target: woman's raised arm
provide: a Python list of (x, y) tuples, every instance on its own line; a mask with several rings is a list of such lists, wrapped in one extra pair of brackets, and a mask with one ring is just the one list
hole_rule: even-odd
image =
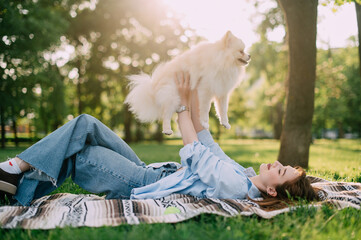
[(201, 125), (200, 121), (199, 112), (199, 101), (198, 94), (196, 89), (195, 89), (191, 91), (191, 117), (195, 131), (196, 131), (198, 139), (202, 144), (209, 148), (216, 155), (221, 159), (232, 164), (239, 165), (227, 155), (224, 152), (217, 143), (215, 143), (209, 131), (202, 131), (206, 129)]
[(191, 91), (191, 117), (193, 124), (194, 128), (196, 132), (197, 133), (205, 129), (201, 124), (200, 122), (199, 109), (199, 102), (198, 93), (196, 89), (195, 89)]
[(183, 72), (179, 73), (175, 73), (175, 80), (180, 98), (181, 102), (181, 106), (180, 107), (178, 111), (177, 109), (178, 117), (178, 125), (180, 129), (182, 137), (183, 143), (185, 145), (186, 145), (193, 142), (194, 141), (198, 141), (197, 135), (193, 125), (189, 110), (190, 108), (190, 78), (189, 73), (185, 73), (185, 77)]

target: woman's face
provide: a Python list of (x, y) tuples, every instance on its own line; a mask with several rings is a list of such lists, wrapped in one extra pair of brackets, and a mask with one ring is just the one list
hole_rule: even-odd
[(283, 166), (280, 162), (276, 161), (272, 164), (261, 164), (260, 169), (260, 178), (264, 186), (271, 187), (275, 188), (276, 186), (281, 185), (287, 181), (291, 181), (297, 178), (300, 174), (296, 169), (290, 166)]

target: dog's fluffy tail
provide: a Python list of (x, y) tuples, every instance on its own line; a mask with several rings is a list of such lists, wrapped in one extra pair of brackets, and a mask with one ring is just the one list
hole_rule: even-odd
[(130, 111), (134, 113), (138, 119), (142, 122), (151, 122), (159, 119), (160, 114), (160, 110), (156, 105), (152, 89), (152, 78), (147, 74), (143, 73), (138, 75), (132, 75), (128, 76), (129, 82), (130, 91), (128, 95), (125, 100), (125, 103), (129, 105)]

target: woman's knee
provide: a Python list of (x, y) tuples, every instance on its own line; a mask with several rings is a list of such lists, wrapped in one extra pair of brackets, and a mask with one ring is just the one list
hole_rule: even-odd
[(78, 122), (81, 122), (81, 124), (89, 125), (91, 124), (95, 124), (93, 123), (97, 124), (101, 123), (98, 119), (88, 114), (82, 114), (80, 115), (76, 118)]
[(92, 120), (97, 119), (92, 116), (88, 114), (82, 114), (80, 115), (76, 118), (88, 120)]

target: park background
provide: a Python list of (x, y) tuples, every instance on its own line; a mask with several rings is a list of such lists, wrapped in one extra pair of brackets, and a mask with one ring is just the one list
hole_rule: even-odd
[[(217, 139), (224, 135), (230, 138), (252, 137), (280, 139), (285, 109), (286, 86), (288, 69), (288, 47), (284, 16), (276, 1), (137, 1), (72, 1), (40, 1), (4, 1), (0, 9), (1, 25), (0, 33), (1, 119), (1, 125), (6, 132), (2, 137), (2, 148), (6, 141), (18, 142), (23, 137), (42, 137), (78, 115), (88, 113), (99, 119), (129, 142), (147, 139), (164, 140), (159, 123), (141, 124), (131, 115), (123, 101), (128, 91), (126, 76), (142, 72), (151, 73), (156, 65), (173, 57), (203, 40), (217, 41), (229, 30), (244, 40), (248, 51), (252, 56), (245, 79), (232, 95), (229, 112), (232, 129), (228, 131), (220, 127), (212, 108), (211, 128)], [(356, 12), (352, 3), (346, 3), (340, 6), (333, 1), (319, 1), (317, 47), (317, 59), (314, 110), (312, 125), (312, 138), (359, 138), (361, 134), (361, 99)]]
[[(127, 1), (107, 0), (101, 1), (65, 0), (53, 1), (30, 0), (26, 1), (4, 1), (0, 7), (0, 72), (1, 82), (0, 104), (1, 148), (24, 142), (33, 142), (38, 140), (80, 114), (87, 113), (99, 119), (112, 129), (128, 143), (154, 139), (161, 143), (166, 139), (179, 138), (179, 131), (169, 138), (161, 134), (161, 122), (146, 124), (138, 122), (123, 103), (129, 90), (126, 76), (142, 72), (151, 73), (155, 66), (172, 58), (203, 40), (217, 41), (229, 30), (245, 41), (248, 53), (253, 56), (244, 80), (231, 96), (229, 108), (229, 116), (232, 129), (227, 131), (218, 124), (214, 109), (211, 110), (210, 129), (216, 139), (227, 138), (271, 138), (280, 140), (280, 150), (278, 159), (281, 163), (308, 167), (309, 147), (313, 140), (319, 138), (337, 139), (342, 138), (352, 139), (361, 137), (361, 97), (360, 60), (358, 36), (357, 12), (359, 8), (350, 0), (327, 0), (313, 1), (293, 6), (301, 16), (289, 10), (287, 19), (287, 5), (292, 6), (292, 1), (284, 2), (283, 7), (276, 1), (219, 1), (141, 0)], [(178, 128), (173, 120), (173, 129)]]

